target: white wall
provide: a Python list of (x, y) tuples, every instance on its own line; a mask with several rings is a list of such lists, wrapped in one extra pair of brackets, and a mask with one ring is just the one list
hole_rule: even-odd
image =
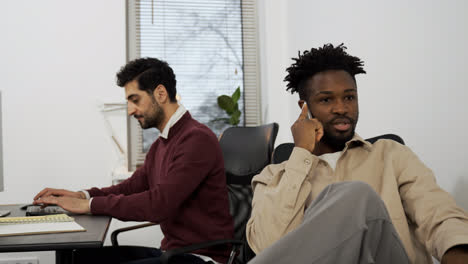
[[(115, 84), (115, 74), (126, 61), (125, 0), (90, 1), (62, 1), (58, 0), (36, 1), (14, 0), (16, 1), (2, 1), (0, 9), (0, 74), (3, 105), (4, 181), (5, 191), (0, 193), (0, 204), (31, 202), (34, 195), (44, 187), (55, 187), (75, 190), (93, 186), (107, 186), (111, 184), (111, 172), (117, 164), (117, 155), (98, 107), (98, 102), (124, 102), (124, 90)], [(13, 256), (31, 255), (40, 257), (40, 263), (54, 263), (54, 256), (52, 252), (40, 253), (0, 254), (0, 259)], [(126, 144), (125, 125), (125, 118), (120, 118), (123, 124), (115, 124), (119, 128), (120, 140)], [(147, 240), (140, 235), (130, 239), (131, 244)], [(153, 237), (147, 239), (153, 242), (158, 239)], [(117, 221), (113, 226), (122, 226)]]
[(125, 1), (68, 1), (50, 0), (48, 1), (4, 1), (0, 12), (2, 39), (0, 43), (0, 69), (2, 80), (5, 180), (5, 192), (0, 193), (0, 203), (30, 202), (34, 194), (46, 186), (76, 189), (98, 185), (108, 185), (111, 181), (110, 174), (116, 156), (98, 108), (98, 101), (123, 101), (124, 91), (115, 85), (115, 74), (125, 62)]
[(288, 44), (287, 35), (287, 8), (288, 2), (285, 0), (259, 0), (257, 4), (258, 12), (258, 19), (259, 37), (258, 42), (260, 54), (260, 78), (262, 89), (261, 93), (262, 107), (262, 119), (263, 123), (268, 123), (275, 122), (279, 124), (279, 130), (276, 141), (276, 146), (280, 143), (288, 142), (292, 140), (289, 128), (292, 124), (289, 117), (294, 114), (296, 109), (295, 107), (297, 99), (293, 96), (289, 96), (285, 92), (283, 80), (285, 75), (284, 73), (289, 61), (290, 56), (287, 49)]
[(468, 171), (466, 153), (468, 142), (465, 138), (468, 127), (466, 120), (468, 113), (468, 42), (468, 18), (466, 14), (468, 2), (463, 0), (429, 1), (418, 0), (414, 1), (397, 0), (389, 1), (360, 0), (352, 1), (263, 0), (259, 0), (260, 12), (261, 50), (267, 51), (261, 54), (263, 105), (269, 115), (265, 118), (265, 122), (277, 121), (281, 125), (277, 143), (292, 142), (290, 127), (299, 113), (296, 103), (298, 96), (285, 92), (285, 82), (280, 82), (286, 74), (284, 69), (291, 64), (290, 57), (297, 57), (297, 51), (321, 46), (325, 43), (339, 44), (343, 42), (348, 46), (349, 53), (364, 59), (367, 74), (357, 76), (360, 105), (360, 118), (357, 130), (364, 138), (386, 133), (396, 133), (403, 137), (406, 142), (435, 173), (439, 184), (446, 190), (452, 193), (461, 206), (468, 210)]

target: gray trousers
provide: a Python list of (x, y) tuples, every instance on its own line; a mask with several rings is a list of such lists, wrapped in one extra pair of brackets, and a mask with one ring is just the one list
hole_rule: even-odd
[(265, 264), (269, 263), (290, 264), (311, 263), (315, 264), (350, 263), (355, 264), (374, 263), (383, 264), (397, 263), (401, 264), (410, 263), (403, 245), (390, 219), (384, 203), (376, 192), (366, 183), (355, 181), (353, 182), (344, 182), (331, 184), (324, 189), (306, 210), (303, 221), (299, 227), (292, 231), (256, 256), (248, 264)]

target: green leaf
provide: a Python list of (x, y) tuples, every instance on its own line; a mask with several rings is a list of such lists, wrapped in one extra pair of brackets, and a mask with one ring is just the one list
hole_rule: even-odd
[(232, 97), (227, 95), (222, 95), (217, 98), (218, 103), (219, 107), (225, 111), (229, 116), (228, 121), (228, 123), (232, 125), (237, 126), (240, 122), (241, 111), (239, 110), (238, 99), (239, 101), (241, 95), (240, 86), (238, 86), (234, 93), (233, 92)]
[(221, 108), (227, 112), (228, 114), (233, 112), (234, 110), (234, 104), (231, 98), (232, 97), (230, 97), (226, 95), (220, 95), (217, 100), (220, 107)]
[(232, 95), (232, 100), (234, 103), (238, 103), (237, 102), (240, 98), (240, 94), (241, 94), (240, 90), (240, 86), (239, 86)]
[(236, 117), (239, 118), (241, 114), (241, 112), (239, 110), (235, 110), (237, 111), (233, 111), (235, 112), (231, 115)]
[(229, 122), (231, 122), (229, 123), (236, 126), (238, 125), (240, 121), (240, 117), (241, 113), (239, 110), (237, 110), (232, 113), (234, 114), (232, 114)]
[(240, 121), (233, 116), (232, 115), (229, 121), (230, 124), (234, 126), (238, 126), (237, 125), (239, 122)]

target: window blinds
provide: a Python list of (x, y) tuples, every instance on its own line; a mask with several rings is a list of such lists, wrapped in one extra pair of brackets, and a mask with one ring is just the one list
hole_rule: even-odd
[[(128, 0), (128, 59), (132, 60), (140, 57), (154, 57), (167, 61), (176, 74), (178, 95), (182, 104), (188, 109), (194, 118), (212, 128), (216, 134), (221, 133), (216, 129), (224, 129), (211, 120), (227, 116), (217, 105), (217, 96), (224, 94), (230, 95), (240, 86), (242, 96), (239, 102), (239, 108), (242, 112), (240, 125), (252, 126), (260, 124), (260, 112), (257, 39), (256, 18), (256, 0)], [(144, 159), (144, 152), (154, 139), (148, 131), (143, 134), (136, 120), (129, 120), (129, 153), (130, 164), (141, 164)]]

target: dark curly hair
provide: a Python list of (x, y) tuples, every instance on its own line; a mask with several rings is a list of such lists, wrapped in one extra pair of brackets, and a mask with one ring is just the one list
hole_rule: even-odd
[(306, 81), (317, 73), (329, 70), (343, 70), (349, 73), (355, 81), (355, 74), (366, 73), (363, 68), (363, 62), (359, 57), (350, 56), (345, 50), (347, 49), (343, 43), (335, 47), (331, 44), (326, 44), (322, 47), (317, 48), (313, 48), (309, 51), (305, 50), (301, 56), (300, 50), (298, 53), (298, 58), (291, 58), (296, 62), (286, 69), (288, 74), (283, 81), (287, 82), (287, 88), (291, 93), (298, 92), (300, 99), (306, 99), (307, 96), (304, 87)]
[(171, 102), (176, 102), (176, 81), (174, 72), (167, 62), (154, 58), (140, 58), (129, 62), (124, 66), (120, 70), (117, 74), (117, 86), (124, 87), (130, 81), (137, 80), (139, 89), (152, 94), (157, 86), (161, 84), (165, 86)]

